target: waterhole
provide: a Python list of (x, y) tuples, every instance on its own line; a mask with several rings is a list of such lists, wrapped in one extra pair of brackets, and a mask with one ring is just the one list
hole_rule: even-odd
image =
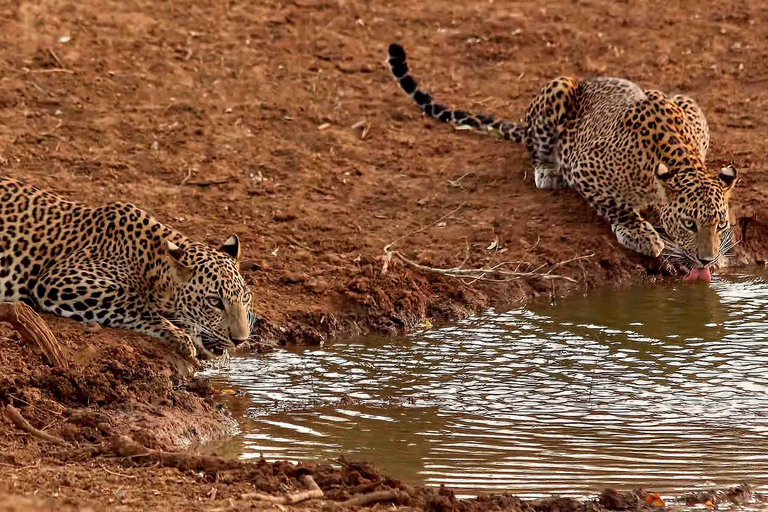
[(232, 388), (241, 394), (223, 398), (239, 418), (243, 432), (226, 446), (232, 456), (251, 458), (328, 461), (342, 454), (372, 462), (385, 472), (411, 483), (445, 484), (466, 495), (488, 492), (512, 492), (524, 497), (590, 495), (607, 486), (626, 488), (641, 486), (663, 493), (735, 484), (745, 479), (764, 492), (768, 485), (768, 274), (733, 274), (715, 279), (711, 284), (666, 283), (595, 291), (585, 296), (501, 312), (492, 311), (463, 321), (400, 338), (366, 337), (303, 350), (277, 350), (264, 356), (233, 359), (227, 371), (211, 372), (216, 388)]

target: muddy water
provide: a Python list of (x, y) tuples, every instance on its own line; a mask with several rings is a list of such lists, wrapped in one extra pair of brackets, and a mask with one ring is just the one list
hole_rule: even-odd
[(761, 491), (768, 487), (768, 275), (733, 274), (707, 285), (674, 283), (602, 291), (548, 305), (487, 314), (403, 338), (364, 338), (308, 350), (275, 352), (258, 358), (233, 359), (230, 369), (216, 375), (216, 386), (242, 390), (243, 396), (225, 398), (242, 417), (243, 434), (227, 445), (233, 455), (274, 459), (331, 459), (342, 453), (369, 460), (390, 473), (413, 483), (447, 484), (466, 494), (505, 490), (529, 497), (558, 493), (581, 496), (609, 486), (628, 488), (640, 485), (662, 492), (734, 484), (745, 477)]

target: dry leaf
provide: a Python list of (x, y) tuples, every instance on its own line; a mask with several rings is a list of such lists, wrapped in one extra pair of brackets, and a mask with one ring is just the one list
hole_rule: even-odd
[(390, 262), (392, 258), (392, 253), (387, 253), (384, 258), (384, 262), (382, 267), (381, 274), (384, 275), (387, 273)]
[(651, 505), (655, 507), (664, 507), (665, 503), (657, 493), (649, 493), (646, 498), (645, 502), (647, 505)]

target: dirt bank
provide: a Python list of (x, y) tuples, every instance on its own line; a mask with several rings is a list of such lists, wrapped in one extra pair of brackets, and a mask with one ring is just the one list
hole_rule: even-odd
[[(752, 2), (641, 2), (586, 1), (522, 2), (373, 2), (349, 0), (127, 2), (96, 0), (87, 3), (5, 1), (0, 41), (0, 172), (95, 205), (118, 200), (134, 202), (195, 239), (218, 245), (232, 233), (240, 235), (265, 343), (315, 343), (337, 334), (401, 330), (434, 318), (455, 318), (484, 307), (549, 293), (561, 294), (658, 275), (660, 263), (622, 250), (604, 222), (572, 191), (549, 192), (535, 189), (524, 149), (461, 132), (424, 119), (392, 81), (383, 62), (388, 42), (399, 40), (407, 47), (415, 73), (441, 101), (518, 118), (543, 82), (557, 74), (623, 76), (649, 87), (694, 95), (707, 114), (712, 132), (711, 167), (733, 162), (742, 172), (732, 208), (739, 235), (735, 264), (768, 261), (765, 158), (768, 7)], [(80, 325), (47, 317), (73, 364), (68, 371), (48, 368), (7, 329), (0, 332), (0, 403), (16, 405), (33, 424), (80, 446), (103, 443), (115, 434), (128, 434), (152, 449), (175, 449), (222, 434), (233, 426), (211, 406), (209, 389), (179, 373), (180, 362), (154, 341), (114, 330), (86, 334)], [(113, 476), (123, 472), (111, 459), (61, 466), (42, 456), (51, 449), (16, 431), (4, 417), (0, 422), (0, 491), (29, 494), (33, 488), (62, 506), (90, 503), (99, 510), (129, 485), (151, 506), (194, 507), (201, 488), (195, 478), (172, 469), (130, 470), (131, 477)], [(593, 257), (556, 268), (558, 273), (576, 280), (468, 284), (415, 270), (393, 260), (384, 275), (384, 245), (428, 226), (393, 246), (408, 258), (429, 266), (477, 268), (506, 261), (525, 262), (520, 268), (545, 267), (593, 253)]]

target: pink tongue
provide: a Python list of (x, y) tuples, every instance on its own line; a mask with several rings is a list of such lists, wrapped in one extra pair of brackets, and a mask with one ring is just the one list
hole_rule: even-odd
[(709, 282), (711, 279), (709, 268), (700, 268), (694, 267), (683, 279), (687, 281), (692, 281), (701, 280)]

